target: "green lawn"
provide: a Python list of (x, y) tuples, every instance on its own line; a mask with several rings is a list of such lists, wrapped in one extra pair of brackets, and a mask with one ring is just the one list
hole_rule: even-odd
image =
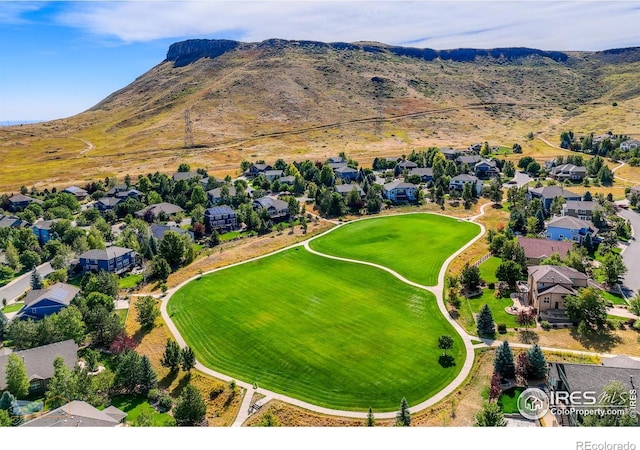
[(129, 309), (118, 309), (114, 311), (118, 316), (119, 317), (122, 324), (124, 326)]
[(159, 412), (148, 403), (147, 399), (143, 396), (124, 395), (115, 397), (111, 400), (113, 405), (124, 412), (128, 413), (126, 420), (128, 424), (133, 424), (144, 410), (151, 415), (151, 422), (152, 426), (175, 426), (175, 420), (168, 414)]
[(10, 313), (19, 311), (24, 305), (24, 302), (16, 302), (11, 304), (10, 304), (0, 310), (4, 313)]
[(343, 226), (322, 237), (311, 241), (310, 246), (315, 250), (331, 255), (372, 262), (386, 266), (413, 281), (426, 285), (435, 285), (440, 268), (446, 259), (479, 233), (479, 226), (473, 223), (433, 214), (408, 214), (357, 221)]
[(505, 310), (505, 307), (513, 306), (513, 301), (509, 298), (502, 298), (498, 299), (494, 297), (494, 290), (488, 289), (484, 289), (482, 295), (480, 296), (468, 299), (469, 305), (474, 314), (478, 314), (485, 304), (488, 304), (493, 316), (496, 326), (500, 323), (505, 323), (508, 328), (519, 327), (515, 320), (516, 316), (508, 314)]
[(600, 291), (604, 299), (611, 302), (615, 305), (627, 305), (627, 302), (624, 297), (618, 294), (603, 290), (601, 291)]
[(498, 280), (495, 274), (497, 269), (502, 261), (499, 257), (492, 256), (479, 266), (481, 277), (487, 283), (498, 283)]
[(503, 413), (508, 414), (513, 414), (519, 412), (517, 404), (518, 396), (526, 389), (522, 387), (512, 387), (503, 392), (498, 399), (497, 403), (501, 408)]
[[(371, 406), (376, 411), (397, 410), (403, 396), (411, 405), (417, 404), (441, 390), (458, 374), (465, 357), (464, 346), (459, 336), (442, 316), (431, 293), (402, 283), (384, 271), (363, 265), (340, 262), (311, 254), (301, 248), (295, 248), (272, 256), (210, 274), (191, 282), (174, 294), (168, 304), (168, 313), (201, 363), (231, 376), (317, 405), (334, 408), (365, 411)], [(445, 334), (454, 337), (454, 348), (449, 353), (456, 359), (455, 367), (443, 368), (439, 363), (438, 336)]]
[(135, 288), (143, 279), (143, 275), (139, 274), (129, 274), (121, 279), (120, 277), (119, 284), (119, 288), (122, 289)]

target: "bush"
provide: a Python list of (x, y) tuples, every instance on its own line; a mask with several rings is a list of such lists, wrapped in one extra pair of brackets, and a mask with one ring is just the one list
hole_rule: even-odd
[(218, 383), (214, 385), (214, 386), (210, 391), (209, 396), (210, 400), (215, 400), (219, 395), (223, 393), (225, 388), (224, 384), (220, 383)]
[(495, 289), (495, 283), (493, 282), (489, 283), (488, 283), (487, 287), (490, 289)]
[(633, 326), (636, 331), (640, 331), (640, 320), (636, 320)]
[(625, 322), (623, 321), (618, 321), (617, 324), (618, 329), (623, 330), (625, 329)]
[(541, 324), (541, 326), (544, 330), (549, 331), (551, 328), (551, 326), (549, 322), (547, 321), (542, 321)]
[(501, 323), (497, 324), (498, 333), (502, 334), (505, 334), (507, 331), (507, 327), (505, 323)]
[(611, 330), (615, 330), (616, 328), (616, 321), (611, 319), (608, 319), (606, 323), (607, 324), (607, 328)]
[(173, 402), (172, 398), (168, 395), (166, 394), (162, 394), (158, 400), (158, 407), (164, 411), (167, 411), (171, 409)]
[(159, 400), (160, 395), (160, 391), (157, 389), (151, 389), (148, 393), (147, 397), (150, 402), (154, 403)]

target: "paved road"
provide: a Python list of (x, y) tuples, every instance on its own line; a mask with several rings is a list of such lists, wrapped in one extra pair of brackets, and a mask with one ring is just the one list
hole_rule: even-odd
[(628, 295), (632, 295), (640, 289), (640, 214), (630, 210), (621, 209), (617, 214), (630, 221), (635, 239), (630, 241), (630, 244), (622, 251), (623, 259), (628, 270), (624, 280), (625, 292)]
[[(0, 300), (6, 298), (9, 305), (17, 298), (29, 289), (31, 284), (31, 271), (26, 273), (0, 289)], [(51, 265), (47, 262), (37, 267), (37, 271), (43, 278), (53, 272)]]
[(503, 187), (507, 188), (516, 187), (520, 187), (525, 185), (534, 179), (529, 176), (529, 175), (525, 173), (520, 171), (516, 171), (514, 178), (512, 180), (516, 182), (515, 184), (511, 183), (505, 183), (504, 182)]

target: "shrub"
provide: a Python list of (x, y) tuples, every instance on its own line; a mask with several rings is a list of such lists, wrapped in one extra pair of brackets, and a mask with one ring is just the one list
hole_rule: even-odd
[(165, 411), (166, 411), (170, 410), (173, 404), (172, 398), (168, 395), (166, 394), (162, 394), (158, 400), (158, 404), (159, 408)]
[(618, 329), (623, 330), (625, 329), (625, 322), (623, 321), (618, 321), (617, 324)]
[(493, 282), (489, 283), (487, 284), (489, 285), (487, 285), (489, 289), (495, 289), (495, 283)]
[(636, 320), (633, 326), (636, 331), (640, 331), (640, 320)]
[(216, 399), (219, 395), (223, 393), (225, 388), (224, 384), (220, 383), (216, 383), (212, 389), (210, 391), (209, 396), (210, 400), (212, 400)]
[(498, 333), (502, 334), (505, 334), (507, 331), (507, 327), (505, 323), (501, 323), (497, 324)]
[(611, 319), (608, 319), (606, 323), (607, 324), (607, 328), (611, 330), (615, 330), (616, 328), (616, 321)]
[(160, 391), (157, 389), (151, 389), (148, 393), (147, 397), (150, 402), (154, 403), (159, 400), (160, 395)]

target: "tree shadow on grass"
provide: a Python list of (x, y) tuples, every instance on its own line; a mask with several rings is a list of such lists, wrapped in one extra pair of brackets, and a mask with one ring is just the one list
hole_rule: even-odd
[(572, 328), (570, 332), (571, 336), (586, 348), (591, 350), (595, 350), (599, 352), (609, 352), (618, 344), (622, 343), (622, 339), (617, 335), (608, 330), (593, 330), (582, 334), (578, 332), (577, 328)]
[(449, 313), (451, 318), (455, 320), (457, 320), (460, 316), (459, 312), (456, 310), (450, 310)]
[(158, 387), (162, 389), (168, 389), (175, 380), (179, 374), (179, 370), (175, 370), (171, 371), (164, 377), (158, 382)]
[(188, 372), (180, 379), (178, 383), (172, 391), (172, 395), (176, 396), (180, 394), (180, 393), (186, 385), (190, 382), (191, 378), (191, 374), (192, 373)]
[(441, 355), (439, 358), (439, 363), (443, 368), (447, 368), (452, 367), (456, 365), (454, 358), (450, 355)]
[(518, 334), (520, 342), (527, 344), (534, 344), (539, 342), (539, 338), (538, 334), (531, 330), (521, 330)]

